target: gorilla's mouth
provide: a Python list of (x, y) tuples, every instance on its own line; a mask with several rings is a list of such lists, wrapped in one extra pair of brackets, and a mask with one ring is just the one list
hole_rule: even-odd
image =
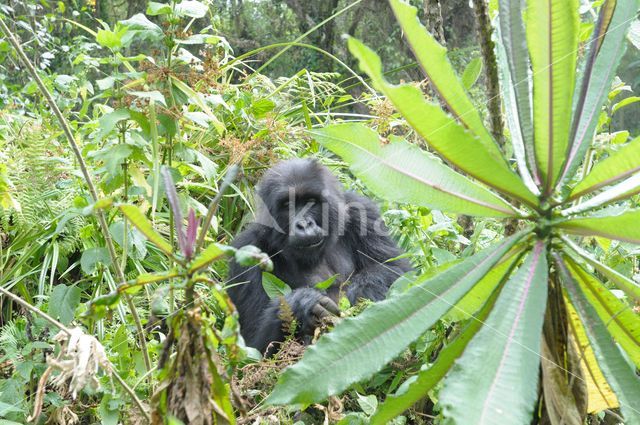
[(311, 240), (300, 240), (295, 243), (292, 244), (292, 247), (296, 249), (305, 250), (315, 249), (318, 248), (324, 244), (325, 238), (323, 237), (319, 237), (321, 238), (315, 239), (315, 238)]
[(302, 246), (302, 248), (308, 249), (312, 248), (316, 248), (322, 245), (324, 241), (324, 238), (320, 238), (317, 242), (315, 242), (305, 245)]

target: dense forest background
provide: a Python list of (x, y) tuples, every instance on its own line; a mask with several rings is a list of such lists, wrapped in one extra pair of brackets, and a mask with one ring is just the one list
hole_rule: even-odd
[[(205, 27), (211, 27), (214, 32), (225, 36), (237, 57), (252, 52), (247, 64), (271, 77), (290, 76), (303, 69), (316, 72), (334, 72), (342, 76), (345, 70), (328, 55), (333, 55), (355, 70), (355, 60), (347, 51), (344, 35), (354, 36), (373, 46), (387, 64), (387, 75), (394, 81), (418, 81), (423, 78), (407, 44), (402, 40), (400, 28), (396, 24), (390, 6), (383, 0), (340, 1), (334, 0), (320, 2), (295, 0), (275, 1), (214, 0), (210, 2), (211, 20), (195, 20), (190, 30), (197, 33)], [(54, 69), (62, 73), (69, 71), (69, 62), (64, 60), (65, 45), (56, 45), (55, 39), (70, 42), (77, 29), (62, 20), (66, 18), (92, 26), (97, 18), (110, 26), (145, 9), (145, 0), (117, 1), (108, 0), (60, 2), (30, 2), (9, 0), (7, 4), (12, 10), (8, 15), (22, 23), (23, 29), (35, 36), (29, 48), (36, 49), (50, 47), (45, 56), (32, 58), (44, 69)], [(418, 8), (421, 21), (450, 51), (449, 58), (460, 73), (475, 59), (479, 60), (481, 54), (476, 12), (472, 1), (456, 0), (445, 1), (424, 0), (411, 2)], [(631, 49), (622, 60), (617, 74), (635, 93), (640, 85), (640, 63), (637, 59), (635, 51)], [(636, 129), (640, 120), (640, 104), (619, 111), (612, 119), (612, 128)], [(278, 44), (294, 41), (316, 47), (323, 52), (303, 46), (293, 47), (284, 55), (274, 57), (278, 50)], [(358, 95), (363, 89), (352, 80), (337, 78), (351, 94)], [(3, 76), (7, 87), (13, 82), (21, 84), (20, 75), (9, 73)], [(475, 90), (474, 94), (479, 101), (485, 96), (484, 90)], [(636, 38), (630, 37), (631, 42), (640, 43)], [(621, 96), (632, 96), (631, 91)], [(478, 101), (480, 106), (486, 102)]]
[[(583, 163), (569, 174), (562, 194), (539, 193), (518, 179), (528, 165), (518, 161), (496, 0), (230, 0), (149, 2), (145, 0), (7, 0), (0, 4), (0, 425), (17, 423), (445, 424), (448, 415), (465, 424), (466, 402), (489, 393), (465, 384), (468, 369), (483, 377), (498, 376), (502, 362), (484, 364), (462, 354), (495, 358), (508, 351), (496, 329), (516, 322), (509, 309), (522, 286), (524, 269), (545, 276), (538, 280), (549, 284), (549, 303), (546, 298), (528, 300), (539, 307), (526, 321), (528, 327), (512, 331), (521, 346), (532, 335), (549, 339), (523, 377), (505, 383), (522, 391), (505, 391), (497, 399), (516, 412), (511, 425), (534, 416), (534, 424), (561, 424), (565, 407), (574, 424), (633, 424), (640, 366), (640, 227), (637, 163), (640, 161), (640, 21), (630, 12), (624, 22), (629, 33), (611, 35), (625, 48), (617, 68), (597, 71), (606, 76), (594, 90), (583, 79), (599, 25), (617, 7), (633, 10), (632, 0), (553, 1), (565, 18), (555, 23), (560, 29), (574, 17), (573, 43), (554, 63), (577, 57), (576, 80), (568, 77), (554, 89), (570, 99), (555, 111), (531, 99), (532, 116), (570, 121), (570, 111), (585, 105), (572, 101), (567, 87), (597, 91), (603, 99), (586, 103), (593, 137)], [(391, 288), (388, 301), (353, 305), (341, 298), (342, 319), (324, 325), (313, 338), (310, 362), (325, 355), (346, 359), (335, 374), (305, 367), (305, 346), (291, 336), (275, 357), (266, 359), (245, 344), (238, 332), (237, 313), (226, 292), (229, 258), (264, 268), (263, 287), (271, 298), (286, 295), (292, 288), (269, 273), (270, 260), (256, 249), (235, 249), (228, 246), (235, 236), (252, 219), (255, 184), (269, 167), (283, 158), (313, 157), (331, 169), (345, 187), (375, 199), (383, 218), (420, 277), (399, 280)], [(362, 142), (381, 149), (368, 157), (373, 165), (385, 164), (386, 148), (401, 146), (408, 152), (396, 169), (417, 161), (427, 175), (453, 185), (450, 193), (405, 181), (381, 165), (373, 176), (355, 171), (363, 159), (348, 149)], [(371, 358), (349, 349), (358, 326), (376, 330), (405, 314), (413, 337), (404, 337), (404, 330), (388, 339), (372, 331), (369, 342), (385, 347)], [(434, 44), (422, 43), (437, 70), (428, 79), (408, 36), (425, 36), (405, 22), (399, 24), (398, 9), (415, 7)], [(416, 291), (468, 285), (444, 308)], [(492, 215), (478, 205), (449, 196), (459, 190), (482, 198), (506, 215)], [(601, 354), (590, 333), (592, 326), (613, 349)], [(588, 221), (580, 231), (571, 231), (571, 220), (612, 219), (605, 225)], [(321, 335), (336, 328), (339, 336), (335, 351)], [(548, 68), (525, 70), (525, 87)], [(613, 48), (600, 54), (616, 65)], [(576, 288), (583, 287), (589, 302), (581, 302)], [(477, 259), (496, 258), (483, 269)], [(376, 70), (376, 53), (384, 69)]]

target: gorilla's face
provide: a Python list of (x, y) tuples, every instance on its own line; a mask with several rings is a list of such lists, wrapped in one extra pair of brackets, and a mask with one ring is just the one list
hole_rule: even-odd
[(314, 249), (321, 247), (325, 240), (328, 233), (328, 229), (325, 225), (326, 220), (322, 211), (329, 205), (320, 193), (307, 193), (296, 196), (295, 191), (293, 187), (288, 196), (279, 200), (278, 222), (284, 226), (288, 235), (288, 244), (294, 248), (307, 250)]
[(344, 201), (343, 193), (337, 180), (331, 173), (314, 161), (299, 159), (278, 164), (267, 173), (260, 182), (258, 194), (263, 204), (259, 209), (258, 221), (272, 229), (276, 249), (288, 249), (293, 256), (306, 257), (316, 254), (334, 241), (339, 231)]

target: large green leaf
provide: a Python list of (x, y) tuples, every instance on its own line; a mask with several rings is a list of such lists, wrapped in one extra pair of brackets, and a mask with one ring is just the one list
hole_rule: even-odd
[(109, 134), (116, 126), (119, 123), (130, 118), (130, 111), (127, 109), (117, 109), (111, 112), (102, 115), (98, 120), (99, 124), (99, 130), (95, 136), (97, 140), (101, 140)]
[(69, 325), (75, 316), (75, 311), (79, 304), (82, 291), (76, 286), (67, 286), (63, 284), (59, 284), (54, 287), (49, 300), (48, 312), (53, 318), (58, 320), (65, 325)]
[(557, 224), (557, 226), (570, 233), (589, 236), (599, 236), (640, 244), (640, 214), (640, 210), (629, 210), (618, 215), (614, 215), (599, 217), (588, 217), (571, 219)]
[(580, 182), (574, 187), (569, 196), (569, 201), (624, 179), (639, 171), (640, 171), (640, 136), (604, 160), (597, 163), (587, 177)]
[(603, 322), (599, 318), (595, 310), (571, 275), (566, 265), (559, 254), (554, 254), (555, 263), (572, 305), (578, 313), (583, 324), (599, 365), (610, 386), (615, 392), (621, 407), (626, 423), (633, 424), (640, 423), (640, 412), (637, 408), (637, 404), (640, 399), (640, 379), (623, 356)]
[(575, 72), (578, 42), (578, 28), (579, 24), (577, 0), (527, 0), (527, 9), (525, 14), (527, 40), (532, 64), (533, 78), (533, 113), (535, 152), (537, 164), (546, 189), (546, 193), (550, 193), (563, 165), (569, 143), (572, 100), (575, 81)]
[(506, 75), (503, 79), (503, 86), (506, 92), (505, 99), (505, 107), (512, 96), (514, 100), (515, 111), (511, 114), (507, 108), (507, 117), (515, 152), (517, 144), (521, 145), (528, 169), (536, 184), (540, 185), (540, 177), (535, 158), (531, 104), (531, 93), (529, 83), (530, 62), (526, 44), (526, 38), (524, 24), (522, 16), (524, 8), (524, 0), (501, 0), (499, 4), (499, 30), (502, 43), (498, 43), (498, 52), (503, 51), (508, 65), (499, 68)]
[(313, 130), (310, 132), (323, 145), (343, 158), (356, 176), (363, 180), (367, 187), (379, 196), (388, 200), (416, 204), (451, 212), (480, 216), (512, 216), (516, 214), (510, 205), (486, 189), (454, 171), (416, 146), (403, 141), (396, 140), (383, 147), (376, 132), (362, 124), (356, 123), (344, 123)]
[(566, 209), (560, 212), (564, 216), (568, 216), (595, 209), (595, 208), (613, 203), (619, 200), (627, 199), (637, 193), (640, 189), (640, 173), (637, 173), (621, 182), (592, 197), (585, 201)]
[(481, 142), (441, 109), (439, 105), (430, 102), (425, 99), (420, 89), (412, 85), (393, 86), (384, 79), (381, 60), (372, 50), (354, 38), (350, 38), (348, 42), (350, 51), (359, 60), (360, 68), (370, 76), (375, 87), (386, 95), (414, 129), (442, 156), (463, 171), (481, 181), (498, 189), (504, 193), (517, 198), (531, 205), (537, 205), (537, 199), (526, 187), (518, 176), (512, 172), (501, 154), (496, 155), (486, 144)]
[(474, 317), (476, 313), (485, 305), (487, 300), (495, 291), (509, 276), (520, 259), (522, 255), (523, 247), (515, 247), (517, 248), (505, 255), (501, 261), (497, 264), (444, 316), (443, 320), (447, 321), (456, 322), (466, 320)]
[(101, 247), (93, 247), (85, 250), (82, 254), (80, 261), (81, 268), (84, 273), (89, 275), (94, 273), (97, 269), (99, 263), (105, 266), (109, 267), (111, 264), (111, 257), (107, 248)]
[(482, 118), (471, 102), (446, 55), (446, 49), (437, 42), (434, 38), (421, 24), (417, 17), (417, 9), (401, 0), (390, 0), (391, 6), (408, 42), (427, 77), (448, 108), (464, 126), (480, 139), (490, 154), (496, 158), (501, 158), (500, 150), (483, 124)]
[[(518, 108), (515, 90), (515, 84), (511, 75), (507, 61), (505, 49), (502, 43), (498, 43), (496, 49), (500, 81), (500, 85), (503, 89), (503, 101), (504, 105), (506, 122), (508, 126), (510, 135), (510, 139), (513, 150), (513, 155), (523, 182), (529, 190), (536, 196), (540, 196), (540, 190), (541, 182), (535, 159), (533, 140), (525, 143), (520, 122), (520, 113)], [(531, 121), (528, 125), (532, 126)]]
[(585, 154), (592, 141), (602, 105), (609, 92), (614, 75), (620, 59), (626, 47), (624, 38), (631, 21), (630, 17), (635, 16), (638, 6), (637, 0), (607, 0), (601, 8), (600, 15), (591, 40), (584, 69), (575, 107), (571, 135), (571, 145), (560, 178), (561, 183), (573, 177)]
[[(424, 366), (417, 375), (407, 380), (398, 390), (395, 394), (389, 394), (385, 400), (378, 408), (375, 414), (371, 419), (371, 425), (384, 425), (410, 407), (423, 397), (443, 378), (454, 362), (462, 353), (469, 342), (481, 327), (492, 308), (500, 291), (495, 289), (485, 301), (479, 312), (473, 311), (474, 316), (468, 321), (458, 336), (445, 346), (438, 355), (436, 361), (429, 367)], [(500, 283), (502, 286), (507, 279), (503, 279)]]
[(564, 260), (575, 281), (579, 284), (584, 295), (594, 308), (597, 314), (606, 325), (608, 330), (615, 339), (626, 352), (637, 367), (640, 368), (640, 318), (632, 311), (631, 307), (620, 300), (599, 281), (592, 275), (587, 272), (577, 264), (570, 257), (565, 257)]
[(541, 336), (547, 297), (547, 268), (545, 244), (538, 241), (534, 248), (518, 271), (506, 283), (494, 307), (484, 325), (470, 343), (447, 377), (440, 393), (440, 399), (445, 417), (455, 424), (495, 424), (498, 417), (501, 425), (522, 425), (530, 422), (537, 397), (537, 384), (539, 372)]
[(276, 276), (272, 274), (267, 272), (262, 272), (262, 286), (265, 292), (270, 299), (273, 299), (282, 296), (284, 296), (292, 292), (291, 287), (284, 282)]
[(614, 285), (623, 291), (624, 291), (627, 296), (634, 299), (638, 302), (640, 302), (640, 286), (630, 279), (592, 257), (589, 253), (585, 251), (575, 244), (566, 236), (562, 236), (563, 242), (574, 251), (583, 259), (605, 277)]
[(421, 278), (408, 290), (369, 307), (357, 317), (347, 319), (337, 325), (333, 331), (322, 336), (316, 344), (307, 349), (302, 360), (285, 371), (267, 400), (267, 404), (310, 403), (322, 400), (345, 389), (350, 385), (373, 374), (399, 354), (413, 341), (426, 331), (492, 268), (508, 250), (521, 240), (527, 232), (521, 232), (488, 249), (481, 252), (429, 279)]

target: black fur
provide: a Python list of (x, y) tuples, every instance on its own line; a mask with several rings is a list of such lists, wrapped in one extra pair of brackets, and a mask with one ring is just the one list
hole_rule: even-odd
[[(273, 273), (294, 290), (284, 298), (298, 322), (300, 335), (309, 335), (315, 327), (319, 316), (335, 311), (341, 288), (353, 305), (361, 298), (376, 301), (384, 298), (390, 285), (401, 275), (412, 268), (406, 259), (390, 260), (401, 254), (381, 220), (378, 208), (371, 200), (351, 192), (345, 192), (336, 178), (327, 168), (312, 160), (295, 159), (279, 163), (267, 172), (259, 184), (257, 194), (262, 203), (258, 208), (256, 222), (250, 224), (232, 243), (236, 247), (255, 245), (271, 257), (274, 265)], [(262, 273), (257, 267), (244, 268), (232, 261), (230, 265), (230, 285), (228, 291), (240, 315), (241, 332), (247, 344), (264, 352), (271, 342), (282, 342), (284, 338), (279, 312), (281, 299), (269, 299), (262, 286)], [(327, 291), (315, 290), (314, 285), (336, 274), (339, 276)]]

